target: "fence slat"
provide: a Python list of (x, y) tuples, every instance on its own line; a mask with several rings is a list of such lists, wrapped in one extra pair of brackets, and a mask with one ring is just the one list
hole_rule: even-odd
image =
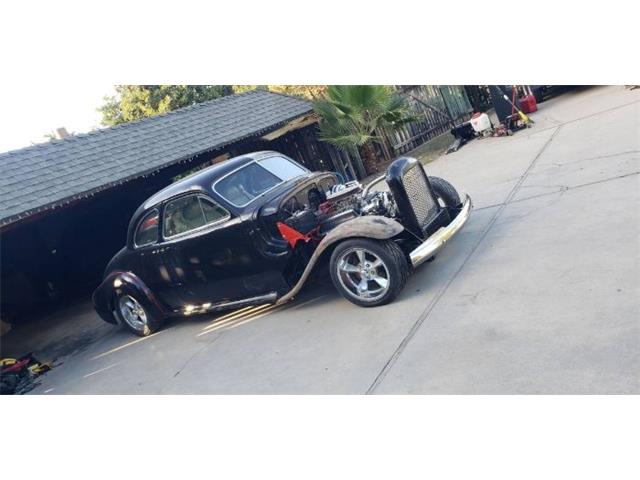
[(397, 154), (402, 154), (419, 146), (423, 143), (445, 132), (451, 128), (451, 120), (456, 123), (466, 120), (473, 109), (463, 86), (455, 85), (440, 85), (436, 86), (428, 85), (410, 85), (408, 86), (394, 86), (395, 90), (407, 98), (412, 114), (420, 118), (418, 120), (404, 125), (392, 131), (386, 131), (385, 136), (391, 149)]

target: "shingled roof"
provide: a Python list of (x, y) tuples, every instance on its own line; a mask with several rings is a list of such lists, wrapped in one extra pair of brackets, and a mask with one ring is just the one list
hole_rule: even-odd
[(311, 102), (263, 90), (253, 90), (242, 94), (231, 95), (146, 119), (0, 154), (0, 227), (30, 215), (82, 198), (180, 162), (244, 139), (269, 132), (312, 110)]

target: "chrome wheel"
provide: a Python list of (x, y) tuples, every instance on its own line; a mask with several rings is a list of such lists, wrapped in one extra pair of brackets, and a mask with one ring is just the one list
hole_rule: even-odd
[(368, 249), (362, 248), (350, 248), (341, 254), (337, 263), (337, 272), (339, 280), (345, 291), (355, 298), (366, 301), (374, 301), (384, 296), (388, 290), (390, 285), (390, 279), (389, 270), (380, 257)]
[(128, 295), (124, 295), (118, 299), (118, 306), (121, 316), (126, 323), (135, 330), (142, 331), (144, 330), (147, 323), (147, 315), (141, 304), (133, 297)]

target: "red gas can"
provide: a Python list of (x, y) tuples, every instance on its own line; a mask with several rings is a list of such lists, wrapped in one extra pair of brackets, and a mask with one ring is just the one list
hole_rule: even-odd
[(525, 113), (531, 113), (537, 111), (537, 103), (534, 96), (530, 94), (523, 97), (519, 98), (519, 102), (522, 110)]

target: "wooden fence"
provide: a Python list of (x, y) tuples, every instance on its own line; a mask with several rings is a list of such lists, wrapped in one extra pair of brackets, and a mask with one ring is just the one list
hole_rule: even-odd
[(406, 98), (411, 108), (411, 112), (418, 120), (398, 127), (392, 131), (388, 130), (380, 133), (387, 148), (379, 147), (379, 153), (387, 160), (391, 160), (390, 155), (394, 158), (418, 147), (427, 141), (450, 130), (454, 125), (468, 119), (473, 109), (463, 86), (437, 85), (421, 85), (419, 86), (394, 86), (395, 90), (401, 95)]
[[(379, 131), (377, 134), (383, 141), (375, 144), (378, 158), (388, 162), (420, 146), (429, 140), (448, 131), (456, 124), (468, 119), (473, 109), (463, 86), (429, 85), (427, 86), (393, 86), (395, 90), (408, 100), (412, 114), (418, 120), (403, 125), (394, 130)], [(361, 155), (357, 152), (353, 154), (346, 153), (325, 142), (318, 140), (318, 125), (314, 124), (285, 134), (265, 145), (252, 145), (253, 149), (267, 148), (283, 152), (298, 160), (312, 170), (328, 170), (337, 172), (347, 180), (362, 179), (367, 176)]]

